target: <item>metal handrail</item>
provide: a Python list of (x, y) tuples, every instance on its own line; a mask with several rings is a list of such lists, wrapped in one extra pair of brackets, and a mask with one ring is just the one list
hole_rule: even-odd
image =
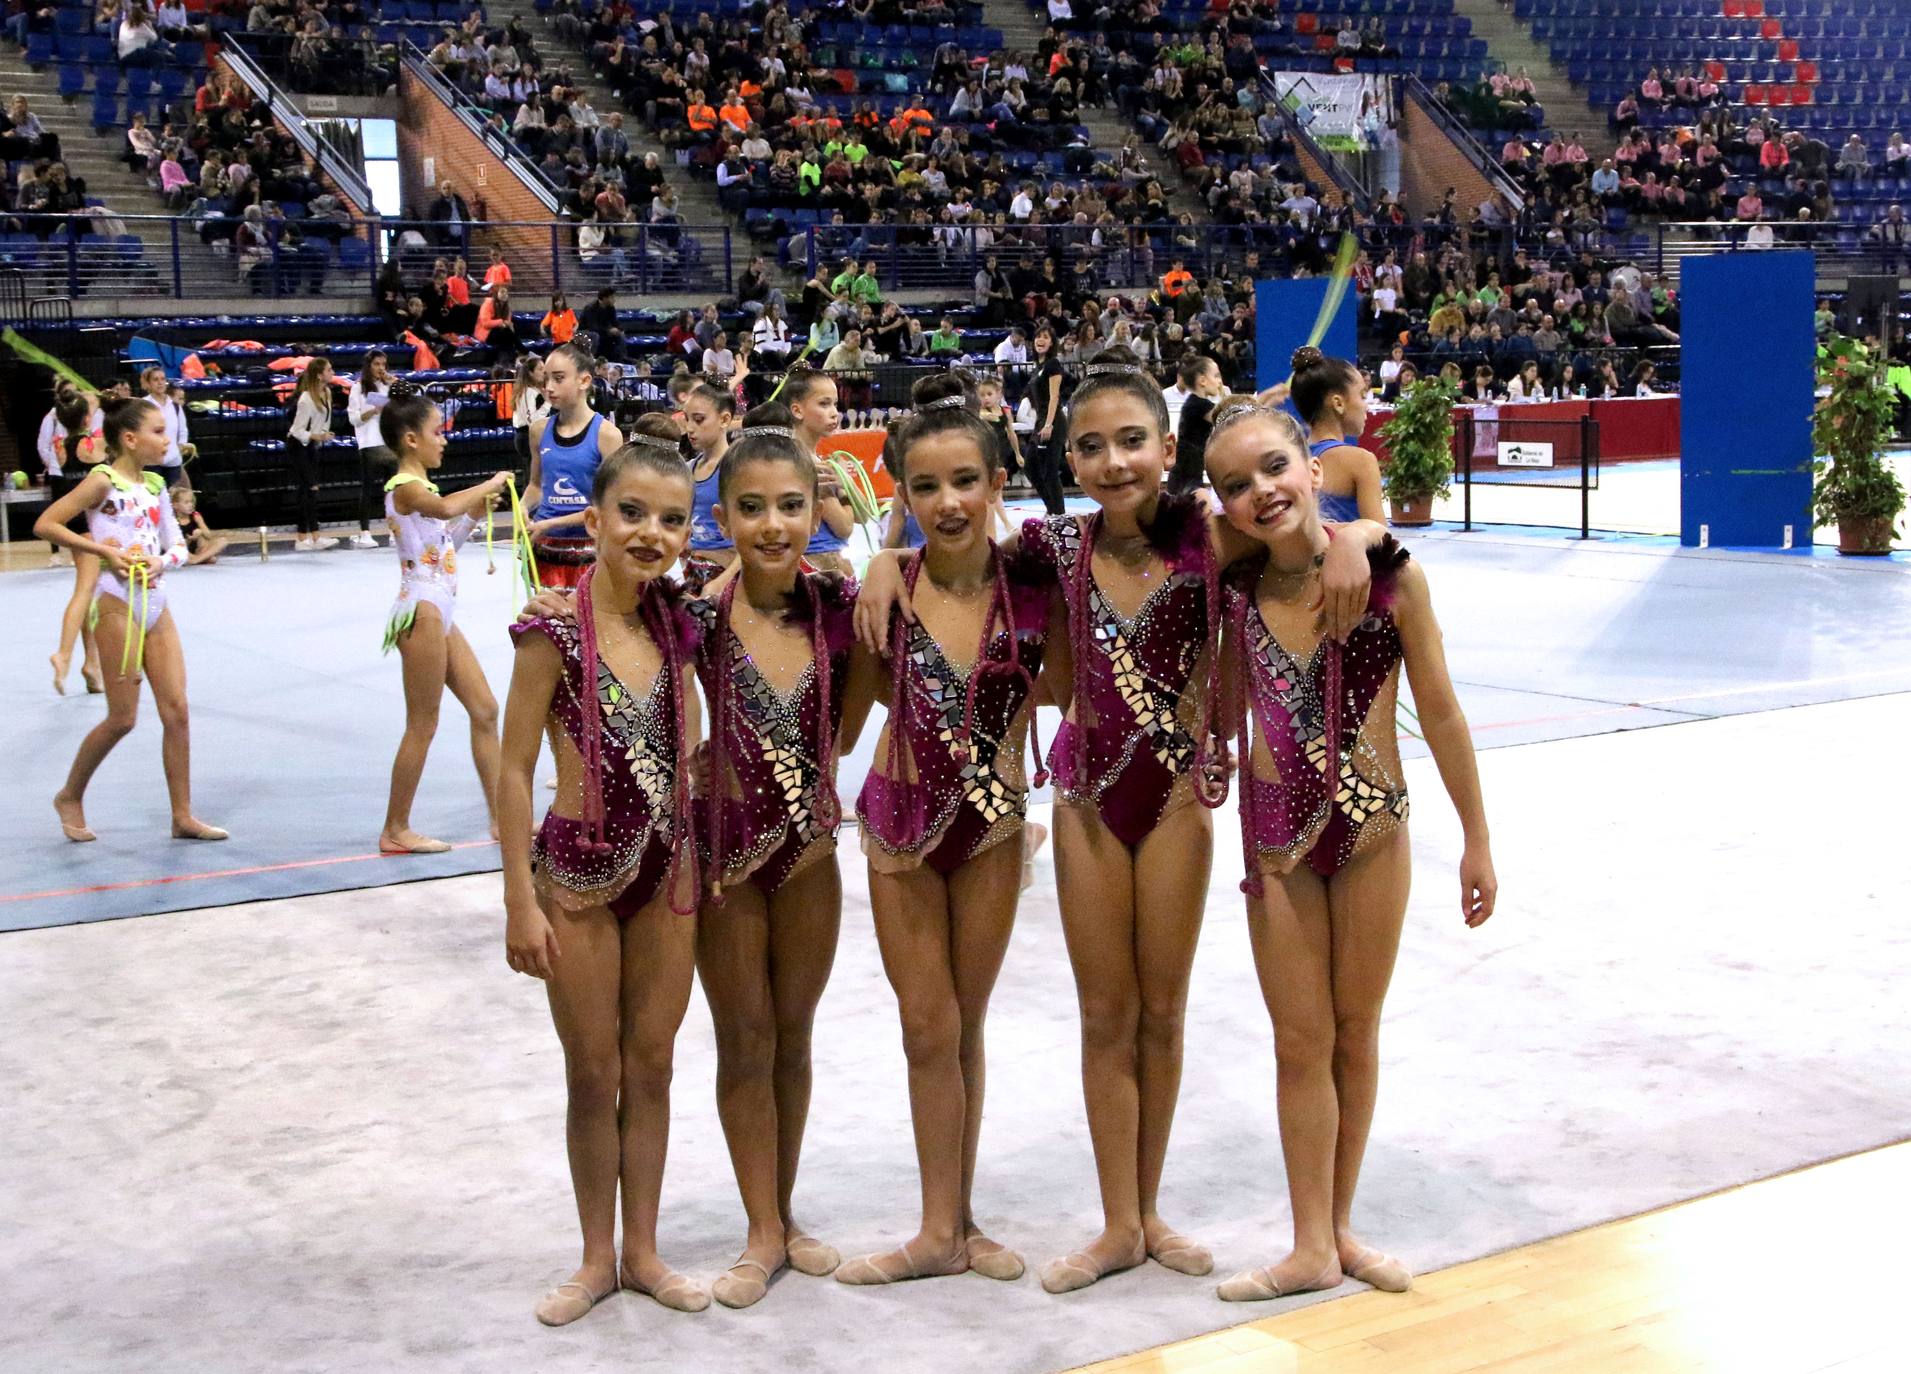
[(375, 212), (371, 190), (356, 167), (322, 134), (313, 129), (303, 112), (231, 35), (227, 35), (221, 53), (229, 69), (266, 102), (271, 113), (301, 147), (339, 188), (360, 214), (370, 215)]
[(475, 115), (471, 101), (447, 81), (426, 59), (426, 54), (407, 38), (399, 48), (404, 69), (425, 84), (470, 131), (484, 143), (554, 216), (560, 212), (561, 198), (558, 188), (533, 164), (526, 159), (513, 141), (500, 138)]
[(1525, 208), (1525, 193), (1492, 155), (1464, 125), (1451, 114), (1417, 75), (1410, 73), (1405, 77), (1408, 94), (1476, 167), (1517, 212)]

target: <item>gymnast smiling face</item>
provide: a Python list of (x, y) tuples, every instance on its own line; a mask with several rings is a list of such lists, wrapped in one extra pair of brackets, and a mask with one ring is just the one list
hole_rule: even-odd
[(1257, 411), (1236, 420), (1226, 420), (1210, 440), (1205, 455), (1208, 474), (1229, 523), (1247, 537), (1268, 545), (1300, 535), (1312, 540), (1319, 526), (1318, 490), (1322, 475), (1319, 461), (1310, 454), (1304, 436), (1288, 416)]
[(723, 483), (716, 516), (720, 529), (734, 544), (746, 571), (774, 578), (795, 573), (820, 520), (816, 501), (818, 478), (814, 462), (805, 459), (793, 443), (783, 441), (784, 452), (777, 456), (753, 457), (736, 465)]
[(585, 514), (586, 529), (595, 543), (598, 566), (627, 586), (661, 577), (678, 561), (689, 543), (693, 488), (687, 467), (678, 458), (667, 462), (652, 461), (640, 446), (632, 444), (621, 450), (603, 463), (594, 486), (593, 501)]
[(905, 489), (909, 507), (932, 550), (945, 555), (959, 555), (988, 540), (990, 503), (1004, 487), (1004, 473), (995, 465), (993, 448), (979, 443), (975, 437), (958, 429), (935, 432), (910, 439), (903, 461)]

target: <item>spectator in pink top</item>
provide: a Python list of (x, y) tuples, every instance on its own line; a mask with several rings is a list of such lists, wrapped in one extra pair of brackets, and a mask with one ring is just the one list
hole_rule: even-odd
[(1790, 157), (1782, 140), (1768, 138), (1759, 147), (1759, 163), (1762, 171), (1768, 173), (1781, 171), (1790, 163)]
[(1736, 217), (1739, 221), (1746, 222), (1756, 221), (1762, 218), (1764, 206), (1756, 186), (1750, 186), (1740, 198), (1736, 207)]
[(1615, 127), (1621, 130), (1629, 130), (1637, 126), (1639, 119), (1639, 103), (1633, 93), (1629, 92), (1621, 98), (1615, 110), (1612, 121)]
[(1655, 108), (1664, 103), (1664, 93), (1657, 67), (1651, 69), (1639, 89), (1639, 98), (1642, 105)]

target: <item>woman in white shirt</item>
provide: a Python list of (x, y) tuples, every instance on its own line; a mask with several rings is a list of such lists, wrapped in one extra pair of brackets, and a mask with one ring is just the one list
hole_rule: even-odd
[(309, 361), (297, 384), (293, 423), (288, 431), (286, 448), (293, 464), (297, 504), (297, 537), (294, 548), (299, 551), (319, 551), (336, 546), (337, 539), (318, 535), (317, 508), (320, 454), (331, 436), (331, 389), (333, 372), (328, 360), (316, 358)]
[(384, 443), (379, 419), (389, 398), (390, 376), (387, 353), (376, 349), (365, 357), (363, 368), (347, 394), (347, 417), (353, 427), (360, 463), (360, 532), (349, 541), (354, 548), (375, 548), (379, 546), (371, 531), (370, 522), (374, 515), (383, 516), (383, 483), (396, 467), (396, 457)]
[(753, 325), (753, 344), (755, 351), (764, 354), (767, 364), (779, 366), (786, 360), (791, 347), (789, 326), (781, 317), (780, 309), (772, 302), (766, 304)]
[(1510, 402), (1545, 400), (1545, 387), (1540, 378), (1538, 362), (1529, 361), (1524, 364), (1517, 375), (1507, 383), (1507, 397)]
[(117, 50), (122, 65), (157, 65), (164, 61), (167, 54), (159, 39), (148, 12), (142, 8), (135, 8), (128, 13), (119, 26), (117, 38)]
[(1390, 356), (1381, 363), (1378, 374), (1379, 380), (1383, 388), (1396, 382), (1404, 364), (1404, 349), (1396, 345), (1391, 351)]
[(183, 448), (188, 441), (186, 423), (182, 407), (171, 401), (169, 381), (163, 368), (156, 364), (143, 369), (139, 375), (140, 388), (145, 398), (151, 401), (165, 416), (168, 445), (166, 454), (158, 467), (168, 488), (177, 484), (183, 473)]
[(712, 346), (704, 351), (701, 368), (707, 378), (720, 384), (728, 380), (735, 373), (736, 362), (735, 355), (728, 345), (728, 334), (719, 330), (714, 337)]

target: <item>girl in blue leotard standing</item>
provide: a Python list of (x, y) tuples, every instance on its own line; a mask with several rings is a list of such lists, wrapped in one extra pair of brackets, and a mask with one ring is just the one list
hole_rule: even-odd
[[(827, 374), (800, 364), (789, 371), (780, 399), (790, 408), (796, 437), (803, 452), (815, 454), (822, 443), (840, 427), (836, 382)], [(833, 474), (826, 470), (822, 473), (818, 499), (820, 520), (806, 552), (806, 560), (814, 569), (852, 574), (853, 570), (845, 553), (846, 540), (856, 526), (853, 513)]]
[(729, 433), (735, 426), (735, 399), (728, 389), (705, 382), (698, 384), (682, 398), (682, 415), (686, 436), (693, 451), (692, 474), (694, 483), (692, 523), (688, 547), (690, 558), (711, 564), (720, 569), (735, 559), (735, 546), (724, 532), (714, 513), (719, 500), (718, 473), (729, 444)]
[(1356, 442), (1366, 426), (1365, 378), (1350, 362), (1324, 356), (1318, 348), (1302, 347), (1293, 354), (1290, 400), (1310, 429), (1310, 451), (1321, 464), (1320, 517), (1331, 524), (1363, 519), (1386, 523), (1378, 459)]
[(589, 407), (592, 358), (585, 349), (568, 343), (553, 349), (546, 361), (542, 389), (551, 411), (531, 426), (532, 457), (526, 498), (530, 533), (540, 581), (546, 586), (573, 587), (593, 558), (593, 545), (583, 525), (595, 474), (603, 459), (623, 447), (623, 437), (615, 425)]

